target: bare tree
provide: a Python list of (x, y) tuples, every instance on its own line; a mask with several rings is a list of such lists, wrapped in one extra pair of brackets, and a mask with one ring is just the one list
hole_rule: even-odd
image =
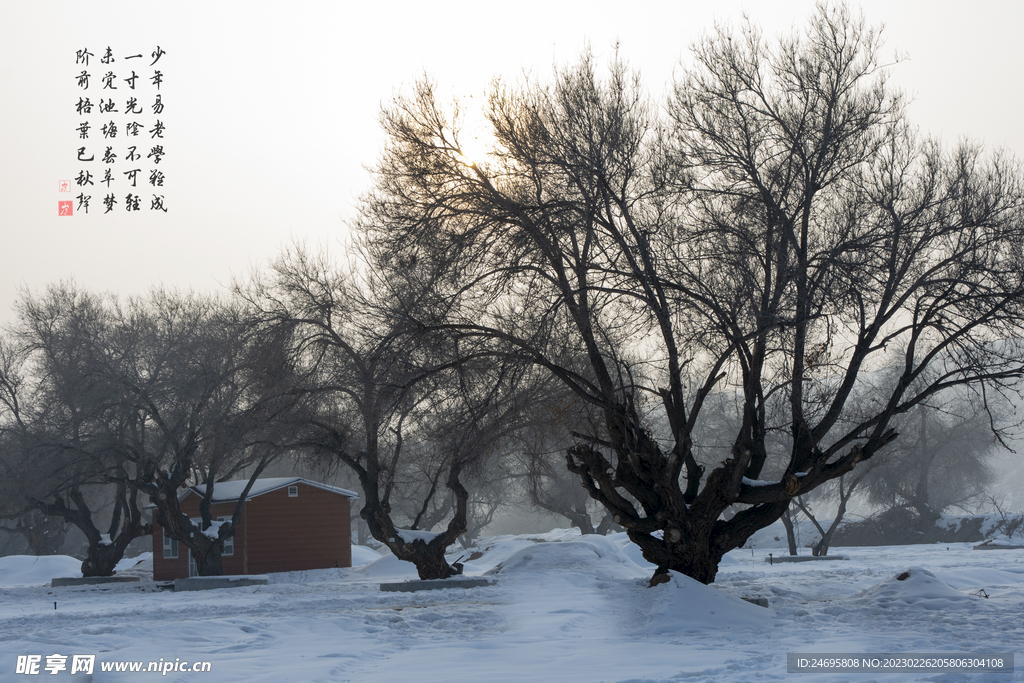
[[(4, 405), (10, 418), (3, 434), (7, 443), (2, 460), (12, 490), (5, 497), (8, 504), (74, 525), (83, 533), (88, 545), (82, 571), (84, 576), (109, 576), (131, 541), (152, 531), (138, 504), (137, 491), (129, 485), (125, 469), (130, 465), (112, 435), (125, 428), (124, 413), (118, 409), (116, 388), (102, 372), (110, 339), (113, 298), (89, 294), (67, 283), (51, 287), (41, 296), (24, 295), (18, 305), (19, 322), (4, 353), (0, 376)], [(89, 488), (104, 495), (112, 505), (106, 525), (100, 522), (101, 512), (88, 502)]]
[(573, 433), (585, 433), (600, 425), (576, 397), (564, 390), (558, 392), (548, 389), (546, 400), (534, 401), (528, 418), (529, 426), (518, 435), (518, 448), (529, 502), (535, 507), (565, 518), (584, 535), (593, 534), (605, 535), (615, 527), (611, 513), (600, 506), (588, 493), (580, 476), (566, 470), (564, 453), (573, 443)]
[(992, 430), (993, 416), (985, 406), (974, 404), (965, 396), (951, 398), (941, 403), (922, 404), (903, 418), (901, 425), (903, 436), (893, 449), (890, 457), (869, 472), (866, 482), (869, 501), (886, 509), (909, 508), (916, 514), (918, 531), (924, 532), (933, 527), (944, 511), (952, 507), (965, 509), (982, 500), (994, 477), (989, 462), (1001, 447)]
[(62, 518), (46, 516), (37, 509), (33, 509), (13, 520), (13, 525), (0, 524), (0, 531), (8, 532), (8, 539), (0, 556), (7, 555), (6, 549), (13, 539), (20, 537), (26, 545), (30, 553), (37, 556), (52, 555), (59, 553), (70, 527)]
[[(442, 337), (424, 338), (391, 311), (394, 306), (410, 305), (401, 282), (371, 281), (353, 269), (339, 270), (323, 254), (315, 256), (295, 247), (275, 262), (269, 280), (257, 277), (246, 295), (267, 329), (287, 331), (309, 403), (300, 444), (341, 461), (357, 475), (364, 495), (361, 516), (371, 535), (401, 559), (414, 563), (421, 578), (446, 578), (460, 570), (445, 561), (445, 549), (467, 530), (468, 492), (461, 477), (492, 450), (501, 432), (496, 421), (509, 402), (496, 400), (514, 383), (514, 374), (474, 360), (481, 357), (466, 344), (454, 363)], [(451, 517), (440, 533), (425, 532), (421, 525), (441, 487), (452, 495)], [(410, 492), (405, 486), (411, 475), (422, 475), (419, 506), (409, 502)], [(402, 502), (410, 528), (399, 527), (403, 513), (392, 504)], [(386, 290), (389, 296), (370, 297), (374, 287)], [(417, 305), (427, 306), (426, 296)]]
[[(837, 503), (835, 514), (827, 530), (822, 525), (816, 517), (811, 508), (811, 504), (801, 496), (797, 496), (794, 501), (799, 510), (810, 520), (819, 534), (819, 539), (812, 547), (812, 556), (826, 556), (833, 537), (845, 517), (848, 504), (854, 495), (860, 488), (871, 471), (871, 465), (878, 461), (871, 461), (853, 473), (849, 473), (840, 477), (817, 489), (814, 493), (824, 494), (827, 498)], [(787, 534), (791, 535), (788, 529)]]
[[(448, 114), (425, 81), (381, 116), (389, 142), (376, 171), (376, 190), (366, 199), (361, 228), (373, 242), (380, 271), (431, 273), (415, 283), (458, 295), (439, 317), (405, 310), (409, 320), (533, 360), (602, 414), (602, 429), (576, 435), (566, 463), (656, 567), (658, 581), (671, 569), (711, 583), (722, 555), (780, 516), (793, 498), (852, 471), (898, 438), (894, 418), (958, 385), (1004, 391), (1021, 376), (1024, 273), (1021, 173), (1013, 160), (963, 144), (952, 151), (916, 138), (878, 60), (879, 34), (844, 8), (821, 5), (804, 32), (769, 43), (749, 23), (736, 32), (720, 26), (696, 44), (694, 68), (685, 70), (663, 111), (649, 104), (636, 76), (617, 60), (603, 79), (589, 56), (557, 72), (551, 84), (495, 85), (487, 112), (495, 140), (489, 158), (468, 160), (461, 152), (457, 113)], [(713, 467), (698, 462), (696, 441), (707, 397), (723, 386), (741, 396), (739, 428), (732, 434), (728, 458)], [(791, 444), (779, 479), (765, 480), (768, 404), (784, 404)], [(852, 416), (848, 405), (864, 372), (898, 366), (870, 414)]]
[[(288, 417), (295, 408), (295, 393), (283, 338), (255, 326), (236, 305), (196, 296), (156, 292), (149, 299), (133, 300), (121, 316), (119, 339), (132, 340), (116, 353), (117, 361), (108, 367), (122, 391), (122, 399), (134, 418), (133, 430), (124, 434), (124, 445), (136, 469), (131, 485), (147, 495), (156, 508), (155, 517), (166, 535), (188, 547), (200, 575), (220, 575), (224, 541), (234, 535), (248, 492), (267, 466), (294, 445), (288, 435)], [(210, 513), (217, 484), (244, 470), (249, 474), (229, 521), (217, 522)], [(179, 494), (184, 487), (202, 483), (199, 520), (192, 520), (181, 510)]]

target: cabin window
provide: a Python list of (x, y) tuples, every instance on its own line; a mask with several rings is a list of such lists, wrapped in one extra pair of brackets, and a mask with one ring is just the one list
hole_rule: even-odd
[(165, 532), (163, 539), (163, 559), (174, 559), (178, 558), (178, 541), (168, 537)]
[(288, 497), (298, 497), (298, 487), (296, 486), (289, 486), (288, 489)]
[[(233, 556), (234, 552), (234, 545), (233, 547), (234, 536), (224, 539), (222, 556)], [(217, 522), (230, 522), (232, 518), (228, 517), (218, 517)]]

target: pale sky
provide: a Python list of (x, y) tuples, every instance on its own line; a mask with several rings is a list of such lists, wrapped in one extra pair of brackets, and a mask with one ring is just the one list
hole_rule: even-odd
[[(717, 20), (738, 20), (745, 9), (769, 37), (804, 25), (814, 0), (734, 0), (619, 3), (539, 1), (511, 3), (447, 2), (370, 4), (343, 2), (184, 1), (164, 2), (101, 0), (0, 0), (0, 235), (0, 322), (9, 321), (20, 286), (37, 291), (65, 277), (93, 290), (142, 293), (155, 284), (212, 291), (274, 257), (290, 240), (327, 245), (337, 251), (381, 145), (377, 114), (397, 90), (428, 73), (444, 92), (464, 97), (482, 93), (496, 75), (515, 80), (527, 70), (540, 77), (577, 56), (586, 43), (605, 63), (617, 41), (623, 56), (643, 74), (650, 95), (660, 99), (693, 40)], [(886, 24), (884, 56), (903, 53), (910, 59), (894, 68), (892, 83), (913, 95), (911, 122), (951, 145), (964, 136), (1024, 158), (1024, 133), (1021, 129), (1024, 3), (1014, 0), (978, 0), (974, 2), (872, 0), (858, 3), (870, 24)], [(129, 143), (123, 130), (125, 100), (133, 94), (146, 109), (140, 120), (140, 212), (125, 212), (128, 162), (121, 157), (113, 164), (116, 207), (104, 215), (105, 187), (90, 188), (90, 213), (59, 217), (58, 201), (75, 199), (80, 189), (62, 195), (57, 184), (91, 168), (94, 184), (102, 175), (105, 144), (122, 156)], [(106, 98), (113, 94), (120, 137), (103, 141), (100, 115), (79, 116), (74, 109), (79, 97)], [(163, 171), (166, 213), (151, 210), (149, 171)], [(121, 79), (134, 69), (140, 76), (135, 93), (121, 80), (115, 95), (99, 80), (108, 70)], [(157, 91), (147, 78), (161, 69), (163, 113), (155, 116), (149, 108)], [(160, 141), (166, 155), (155, 168), (144, 154)], [(76, 129), (85, 118), (93, 125), (89, 140), (80, 140)], [(148, 133), (157, 118), (166, 126), (162, 142)], [(79, 163), (77, 149), (85, 143), (97, 160)], [(76, 63), (77, 49), (93, 52), (88, 68)], [(75, 80), (84, 68), (92, 74), (87, 92)], [(99, 61), (109, 45), (116, 60), (106, 66)], [(157, 64), (149, 66), (158, 45), (164, 53)]]

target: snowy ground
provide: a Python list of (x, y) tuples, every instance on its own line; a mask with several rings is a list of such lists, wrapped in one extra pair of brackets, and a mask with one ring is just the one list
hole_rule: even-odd
[[(179, 593), (158, 590), (153, 582), (105, 587), (48, 588), (51, 576), (73, 575), (76, 562), (68, 558), (0, 558), (0, 680), (34, 680), (14, 673), (20, 655), (83, 654), (98, 655), (92, 680), (335, 682), (569, 681), (609, 683), (795, 681), (1024, 681), (1024, 550), (973, 552), (970, 545), (833, 549), (851, 560), (768, 565), (761, 560), (769, 553), (780, 554), (773, 530), (764, 530), (750, 548), (728, 554), (714, 586), (706, 587), (676, 575), (670, 583), (647, 589), (650, 568), (624, 536), (578, 538), (574, 532), (556, 531), (540, 536), (502, 536), (481, 541), (483, 556), (465, 565), (469, 576), (487, 573), (500, 581), (496, 587), (382, 594), (379, 582), (416, 578), (411, 566), (388, 556), (356, 568), (276, 574), (266, 586)], [(786, 674), (786, 653), (1017, 653), (1015, 674)], [(162, 660), (210, 661), (211, 673), (117, 673), (100, 671), (101, 662)], [(742, 601), (736, 596), (764, 596), (771, 602), (769, 610)], [(53, 676), (42, 671), (44, 679), (89, 681), (86, 675)], [(373, 560), (372, 551), (357, 548), (356, 561)], [(910, 569), (905, 581), (894, 578)], [(133, 571), (145, 573), (146, 561)]]

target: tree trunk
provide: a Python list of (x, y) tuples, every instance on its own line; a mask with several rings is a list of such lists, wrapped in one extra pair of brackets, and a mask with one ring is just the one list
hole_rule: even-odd
[[(655, 441), (643, 427), (630, 406), (619, 416), (608, 413), (608, 431), (619, 462), (617, 468), (597, 449), (585, 444), (578, 444), (567, 451), (567, 464), (570, 471), (581, 475), (585, 486), (592, 496), (615, 514), (613, 521), (625, 528), (631, 540), (640, 547), (646, 560), (658, 567), (652, 585), (660, 582), (669, 570), (677, 571), (705, 584), (714, 582), (719, 562), (726, 552), (741, 547), (753, 533), (779, 519), (790, 503), (789, 498), (755, 504), (739, 512), (727, 521), (719, 518), (736, 499), (729, 491), (731, 481), (739, 481), (741, 475), (728, 462), (709, 476), (704, 489), (691, 505), (677, 484), (678, 470), (668, 477), (661, 468), (667, 460)], [(625, 488), (642, 506), (644, 514), (640, 515), (635, 505), (617, 492), (618, 487)], [(621, 486), (624, 479), (629, 481), (630, 487)], [(623, 463), (630, 463), (631, 471)]]
[(571, 526), (578, 528), (582, 535), (593, 535), (598, 533), (593, 525), (589, 514), (585, 512), (581, 513), (571, 510), (561, 513), (570, 520)]
[(123, 557), (125, 548), (128, 544), (112, 543), (91, 545), (87, 548), (87, 555), (81, 566), (83, 577), (106, 577), (114, 575), (116, 565)]
[(200, 550), (190, 549), (192, 556), (195, 561), (198, 575), (201, 576), (219, 576), (223, 575), (222, 557), (222, 542), (213, 541), (212, 538), (204, 551)]
[(918, 514), (918, 531), (922, 533), (926, 533), (934, 528), (935, 524), (942, 516), (937, 512), (927, 503), (920, 500), (913, 500), (912, 505)]
[[(591, 535), (600, 533), (594, 526), (591, 518), (586, 509), (587, 495), (577, 496), (575, 491), (569, 493), (563, 488), (561, 497), (557, 491), (543, 495), (535, 479), (531, 493), (531, 499), (534, 505), (551, 513), (562, 516), (569, 520), (571, 526), (579, 529), (582, 535)], [(610, 514), (605, 517), (610, 521)]]
[(357, 514), (352, 516), (356, 521), (356, 527), (357, 541), (358, 545), (365, 546), (371, 537), (365, 521), (363, 521), (362, 517)]
[[(662, 540), (648, 534), (638, 532), (627, 528), (628, 537), (641, 548), (644, 558), (656, 565), (657, 569), (651, 581), (652, 586), (663, 581), (660, 577), (666, 574), (669, 569), (681, 573), (705, 584), (709, 584), (714, 581), (722, 555), (712, 551), (709, 533), (681, 536), (678, 531), (674, 535), (670, 529), (665, 532), (666, 540)], [(670, 536), (675, 542), (667, 541)]]
[(411, 543), (404, 543), (401, 551), (395, 553), (398, 558), (415, 564), (419, 578), (423, 580), (438, 579), (444, 579), (454, 575), (461, 574), (461, 567), (456, 567), (448, 564), (445, 558), (445, 551), (448, 545), (439, 542), (440, 536), (429, 543), (417, 538)]
[(660, 582), (659, 575), (664, 575), (669, 570), (677, 571), (705, 584), (713, 583), (717, 574), (718, 565), (726, 552), (742, 546), (753, 533), (776, 520), (780, 517), (788, 502), (758, 505), (742, 511), (728, 521), (719, 520), (709, 524), (703, 519), (699, 519), (685, 530), (671, 521), (664, 531), (662, 539), (627, 527), (627, 535), (642, 548), (644, 558), (658, 567), (652, 580), (652, 586)]
[(163, 528), (164, 535), (176, 540), (187, 548), (195, 562), (199, 576), (219, 576), (223, 574), (221, 558), (224, 539), (234, 535), (233, 525), (229, 522), (222, 523), (218, 530), (218, 538), (211, 538), (205, 535), (179, 507), (176, 494), (161, 498), (153, 497), (155, 503), (158, 499), (157, 520)]
[(93, 520), (93, 515), (80, 489), (76, 486), (68, 491), (66, 499), (56, 496), (52, 502), (39, 502), (37, 508), (48, 515), (58, 516), (81, 530), (88, 543), (87, 555), (80, 568), (84, 577), (100, 577), (113, 575), (115, 566), (121, 559), (130, 542), (138, 537), (151, 534), (153, 525), (144, 523), (136, 499), (137, 493), (133, 488), (129, 494), (127, 483), (118, 483), (112, 516), (106, 537), (101, 535)]
[(596, 530), (596, 534), (604, 536), (613, 531), (622, 531), (623, 529), (614, 523), (612, 515), (606, 512)]
[(788, 548), (790, 556), (797, 556), (797, 546), (794, 525), (791, 514), (791, 507), (787, 507), (781, 518), (786, 531)]
[(419, 578), (424, 580), (445, 578), (461, 573), (461, 566), (450, 566), (444, 556), (447, 548), (456, 542), (457, 538), (468, 530), (467, 518), (468, 492), (459, 480), (462, 464), (453, 462), (450, 467), (446, 486), (453, 492), (455, 512), (446, 529), (428, 542), (418, 538), (406, 543), (390, 518), (390, 505), (379, 497), (376, 486), (379, 476), (375, 470), (357, 470), (363, 487), (366, 503), (360, 512), (374, 538), (383, 543), (401, 560), (412, 562), (416, 567)]
[(31, 554), (37, 556), (54, 555), (58, 553), (66, 538), (67, 528), (62, 517), (59, 513), (52, 514), (40, 509), (31, 511), (18, 519), (14, 528), (5, 528), (9, 533), (18, 534), (25, 540)]
[(196, 565), (198, 576), (218, 576), (223, 575), (221, 556), (224, 539), (233, 534), (233, 529), (229, 531), (224, 527), (231, 527), (230, 523), (224, 523), (219, 530), (219, 536), (215, 539), (207, 536), (183, 513), (169, 514), (159, 510), (159, 520), (166, 536), (177, 540), (188, 549)]

